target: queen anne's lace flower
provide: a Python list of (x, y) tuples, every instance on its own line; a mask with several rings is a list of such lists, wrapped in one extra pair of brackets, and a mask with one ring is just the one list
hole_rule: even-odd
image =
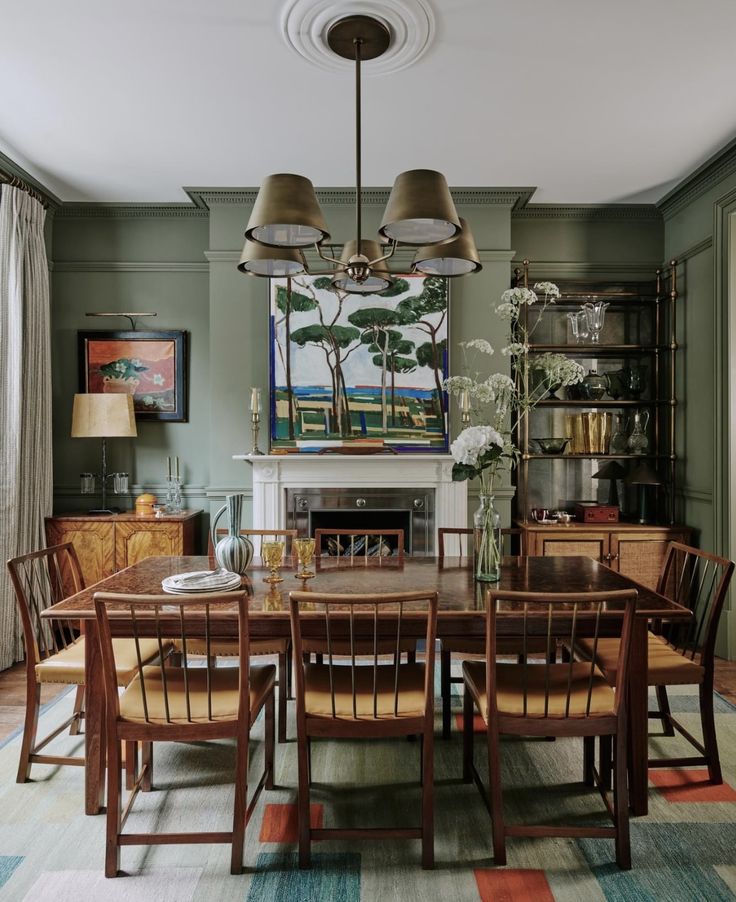
[(560, 297), (560, 291), (557, 285), (548, 281), (542, 281), (544, 282), (539, 282), (534, 285), (534, 291), (545, 295), (545, 298), (548, 303), (554, 303), (554, 301)]
[(472, 379), (466, 376), (451, 376), (444, 380), (443, 389), (450, 394), (457, 395), (461, 392), (467, 390), (471, 390), (475, 383)]
[(463, 430), (451, 446), (451, 453), (454, 459), (458, 463), (475, 467), (480, 456), (486, 452), (496, 449), (500, 452), (504, 446), (504, 440), (498, 431), (490, 426), (471, 426)]
[(534, 358), (530, 365), (533, 369), (543, 371), (547, 382), (551, 385), (562, 386), (568, 386), (582, 382), (585, 372), (581, 365), (562, 354), (545, 353)]
[(512, 355), (517, 356), (528, 353), (528, 347), (525, 343), (519, 342), (511, 342), (505, 347), (501, 349), (501, 353), (505, 356)]
[(473, 349), (485, 354), (490, 355), (494, 354), (494, 349), (488, 341), (484, 339), (472, 339), (465, 342), (460, 342), (460, 346), (466, 349)]

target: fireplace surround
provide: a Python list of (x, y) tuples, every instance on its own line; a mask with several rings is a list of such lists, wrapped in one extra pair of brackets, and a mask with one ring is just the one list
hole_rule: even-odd
[(331, 512), (332, 522), (319, 522), (321, 526), (336, 528), (351, 528), (358, 525), (368, 529), (371, 515), (380, 518), (379, 526), (406, 529), (401, 522), (409, 522), (406, 551), (415, 554), (434, 554), (437, 547), (437, 526), (464, 527), (468, 525), (467, 498), (467, 482), (452, 482), (452, 455), (419, 454), (358, 456), (331, 454), (275, 454), (254, 456), (236, 453), (234, 459), (245, 461), (253, 468), (253, 527), (258, 529), (283, 528), (295, 524), (306, 534), (314, 529), (317, 521)]

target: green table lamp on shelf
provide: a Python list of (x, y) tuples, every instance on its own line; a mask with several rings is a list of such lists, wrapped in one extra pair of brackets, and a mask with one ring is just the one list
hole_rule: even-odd
[(89, 511), (90, 514), (110, 514), (114, 512), (107, 507), (107, 480), (112, 477), (118, 477), (122, 474), (107, 473), (106, 439), (111, 438), (136, 437), (137, 433), (132, 394), (121, 394), (88, 393), (74, 395), (71, 435), (74, 438), (102, 438), (101, 499), (101, 508)]

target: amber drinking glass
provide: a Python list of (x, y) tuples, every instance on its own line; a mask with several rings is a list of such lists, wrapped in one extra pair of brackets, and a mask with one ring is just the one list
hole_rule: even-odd
[(270, 570), (270, 575), (263, 580), (273, 584), (284, 581), (278, 572), (283, 563), (284, 551), (285, 546), (283, 541), (269, 541), (262, 543), (261, 550), (261, 554), (263, 562)]
[(294, 540), (294, 548), (296, 552), (298, 562), (302, 568), (294, 575), (299, 579), (311, 579), (315, 574), (312, 570), (308, 569), (314, 557), (315, 547), (315, 540), (312, 538), (298, 538)]

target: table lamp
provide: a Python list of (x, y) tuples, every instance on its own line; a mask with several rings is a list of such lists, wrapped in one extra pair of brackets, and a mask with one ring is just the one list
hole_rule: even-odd
[(113, 513), (107, 506), (107, 479), (116, 474), (107, 473), (106, 438), (125, 437), (137, 437), (132, 394), (117, 394), (89, 393), (74, 395), (71, 435), (74, 438), (102, 438), (102, 467), (100, 476), (102, 488), (101, 509), (88, 511), (92, 514), (108, 514)]
[(595, 479), (610, 480), (608, 505), (619, 507), (619, 503), (617, 481), (625, 477), (626, 473), (625, 469), (616, 461), (612, 460), (604, 464), (596, 473), (591, 476)]
[(638, 522), (643, 525), (649, 521), (649, 515), (647, 501), (647, 486), (658, 486), (663, 484), (652, 467), (646, 461), (642, 461), (636, 464), (626, 478), (626, 483), (638, 486), (639, 492), (639, 513)]

